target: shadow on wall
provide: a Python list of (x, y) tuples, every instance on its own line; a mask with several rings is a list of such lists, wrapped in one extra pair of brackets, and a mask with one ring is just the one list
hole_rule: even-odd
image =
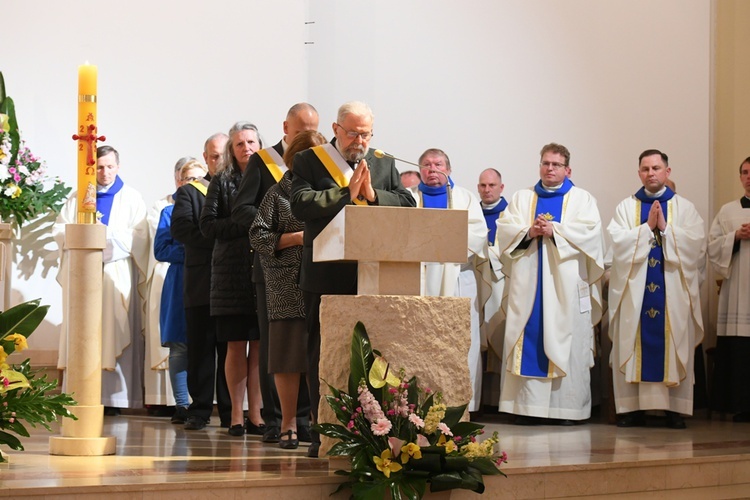
[(21, 230), (17, 232), (14, 251), (14, 262), (16, 270), (15, 279), (28, 280), (31, 276), (41, 272), (42, 278), (47, 278), (51, 270), (55, 270), (51, 278), (55, 278), (59, 264), (59, 254), (58, 247), (52, 235), (52, 230), (57, 214), (49, 213), (25, 224)]

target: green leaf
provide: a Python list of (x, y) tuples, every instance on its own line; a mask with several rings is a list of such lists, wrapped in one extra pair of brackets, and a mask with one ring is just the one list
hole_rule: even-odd
[(460, 436), (464, 438), (474, 435), (480, 430), (484, 428), (484, 425), (468, 421), (463, 422), (459, 422), (452, 426), (450, 428), (454, 436)]
[(354, 395), (358, 394), (358, 388), (361, 380), (367, 381), (368, 374), (374, 359), (371, 343), (364, 326), (361, 322), (357, 322), (353, 332), (351, 346), (350, 371), (348, 390), (349, 394)]
[(2, 104), (6, 97), (5, 84), (2, 72), (0, 72), (0, 106), (1, 108)]
[(447, 490), (461, 488), (462, 482), (462, 476), (457, 472), (452, 472), (448, 473), (442, 473), (431, 476), (430, 481), (430, 491), (433, 492), (445, 491)]
[(359, 482), (352, 485), (353, 497), (359, 500), (382, 500), (386, 497), (386, 493), (388, 490), (386, 482), (383, 481), (379, 482), (370, 481), (366, 482)]
[(470, 466), (476, 469), (480, 473), (484, 475), (501, 475), (502, 473), (497, 467), (492, 459), (485, 457), (480, 457), (471, 460)]
[(339, 441), (331, 447), (327, 454), (331, 456), (353, 456), (357, 454), (362, 447), (364, 447), (364, 444), (359, 442), (347, 442)]
[(6, 445), (10, 447), (11, 449), (19, 451), (23, 451), (24, 449), (19, 439), (12, 435), (6, 432), (0, 430), (0, 444)]
[[(13, 307), (4, 312), (0, 313), (0, 339), (5, 338), (8, 334), (18, 333), (23, 335), (28, 338), (34, 331), (42, 321), (46, 315), (49, 306), (39, 306), (40, 299), (36, 299)], [(15, 350), (15, 346), (12, 346), (10, 351), (5, 350), (9, 354)]]
[(313, 429), (321, 434), (331, 438), (337, 439), (348, 440), (353, 438), (354, 436), (350, 431), (343, 426), (338, 424), (323, 423), (321, 424), (317, 424), (313, 426)]
[(463, 416), (467, 406), (466, 404), (460, 406), (454, 407), (447, 407), (446, 411), (445, 416), (442, 421), (452, 429), (460, 420)]

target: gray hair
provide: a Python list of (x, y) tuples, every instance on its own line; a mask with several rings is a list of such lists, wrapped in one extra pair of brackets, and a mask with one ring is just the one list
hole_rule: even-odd
[(221, 172), (225, 170), (231, 173), (236, 167), (235, 159), (233, 154), (232, 145), (232, 137), (239, 132), (246, 130), (253, 130), (258, 138), (259, 146), (262, 150), (263, 146), (262, 139), (257, 127), (253, 123), (246, 121), (238, 121), (230, 129), (228, 133), (229, 139), (226, 144), (225, 149), (221, 163), (217, 166), (217, 173)]
[(301, 102), (294, 105), (288, 110), (287, 116), (287, 120), (303, 112), (308, 111), (312, 113), (317, 116), (318, 113), (314, 106), (310, 104), (305, 102)]
[(345, 120), (346, 116), (352, 114), (352, 115), (369, 117), (371, 121), (374, 121), (374, 116), (372, 110), (366, 103), (358, 101), (350, 101), (340, 106), (337, 116), (337, 122), (341, 122)]

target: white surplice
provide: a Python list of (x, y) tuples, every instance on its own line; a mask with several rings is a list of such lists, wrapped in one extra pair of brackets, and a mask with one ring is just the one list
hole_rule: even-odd
[[(601, 319), (602, 304), (600, 280), (603, 274), (603, 242), (600, 217), (594, 197), (574, 185), (564, 197), (561, 222), (552, 221), (553, 237), (543, 237), (542, 269), (538, 269), (539, 252), (537, 239), (532, 240), (526, 249), (519, 248), (535, 219), (537, 195), (532, 187), (515, 192), (509, 205), (497, 222), (497, 248), (506, 278), (503, 305), (506, 315), (506, 322), (503, 355), (504, 360), (499, 410), (512, 414), (546, 418), (582, 420), (590, 417), (591, 404), (590, 371), (594, 361), (594, 327)], [(539, 272), (543, 275), (543, 332), (544, 351), (553, 369), (552, 378), (521, 377), (513, 360), (520, 357), (524, 331), (534, 304)]]
[(170, 264), (156, 260), (154, 256), (153, 244), (162, 209), (173, 203), (172, 195), (168, 196), (156, 201), (152, 207), (148, 210), (146, 218), (148, 226), (150, 245), (148, 263), (146, 271), (145, 295), (147, 299), (145, 305), (145, 354), (144, 377), (144, 396), (146, 405), (161, 405), (174, 406), (175, 402), (168, 371), (169, 348), (162, 347), (160, 331), (160, 316), (161, 296), (165, 277)]
[[(125, 184), (114, 197), (106, 233), (107, 240), (103, 255), (102, 373), (102, 405), (122, 408), (135, 408), (143, 406), (143, 386), (144, 342), (141, 322), (142, 316), (143, 298), (138, 294), (138, 285), (144, 284), (149, 244), (145, 204), (140, 193)], [(58, 364), (58, 369), (65, 369), (67, 365), (68, 266), (67, 252), (64, 248), (65, 224), (77, 222), (77, 193), (74, 192), (65, 203), (53, 228), (53, 235), (59, 246), (61, 262), (57, 279), (63, 289), (63, 321), (60, 338)]]
[(666, 319), (671, 335), (667, 343), (665, 373), (668, 383), (639, 382), (640, 365), (636, 350), (649, 255), (654, 234), (647, 224), (640, 224), (639, 201), (633, 196), (622, 201), (616, 209), (615, 216), (607, 228), (612, 240), (613, 259), (609, 284), (609, 335), (613, 343), (611, 360), (617, 414), (639, 410), (660, 409), (691, 415), (693, 410), (694, 352), (703, 337), (703, 327), (699, 290), (705, 263), (706, 245), (704, 223), (692, 203), (676, 194), (667, 202), (667, 226), (662, 237), (666, 299)]
[(735, 200), (723, 206), (713, 221), (708, 238), (708, 255), (715, 271), (724, 280), (720, 291), (717, 322), (717, 335), (724, 336), (750, 337), (750, 240), (740, 240), (739, 252), (733, 253), (735, 231), (743, 224), (750, 223), (750, 210), (742, 207), (740, 200)]
[[(482, 374), (479, 304), (477, 289), (478, 283), (474, 267), (474, 259), (484, 259), (484, 244), (487, 238), (487, 230), (479, 200), (469, 191), (456, 185), (452, 189), (452, 209), (468, 210), (468, 237), (467, 264), (443, 263), (424, 263), (422, 267), (422, 295), (429, 296), (464, 297), (471, 299), (471, 343), (468, 360), (472, 389), (472, 398), (469, 404), (469, 411), (477, 411), (480, 407)], [(412, 192), (421, 208), (420, 195), (417, 189), (413, 187)]]

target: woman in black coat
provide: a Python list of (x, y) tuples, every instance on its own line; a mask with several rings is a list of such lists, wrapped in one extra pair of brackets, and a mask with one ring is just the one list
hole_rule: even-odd
[[(229, 130), (229, 138), (220, 169), (210, 182), (200, 221), (201, 232), (207, 237), (216, 239), (213, 251), (210, 296), (210, 315), (215, 318), (217, 340), (227, 343), (225, 371), (232, 404), (231, 423), (228, 434), (241, 437), (245, 433), (262, 435), (265, 427), (260, 411), (261, 401), (258, 367), (259, 331), (254, 296), (254, 289), (251, 279), (253, 259), (253, 251), (250, 246), (247, 229), (233, 222), (231, 216), (232, 206), (244, 172), (252, 155), (262, 147), (257, 128), (249, 122), (238, 122)], [(243, 403), (246, 392), (248, 399), (248, 415), (246, 424), (243, 415)]]

